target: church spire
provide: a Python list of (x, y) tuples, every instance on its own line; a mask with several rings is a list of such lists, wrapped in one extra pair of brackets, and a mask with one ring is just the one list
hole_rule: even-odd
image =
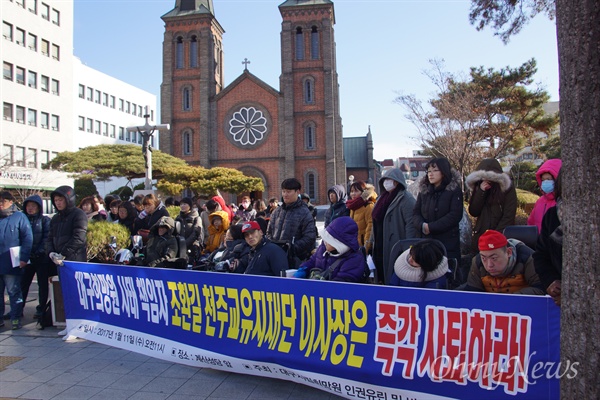
[(213, 0), (175, 0), (175, 8), (168, 13), (162, 17), (168, 17), (184, 15), (197, 14), (210, 14), (214, 16)]

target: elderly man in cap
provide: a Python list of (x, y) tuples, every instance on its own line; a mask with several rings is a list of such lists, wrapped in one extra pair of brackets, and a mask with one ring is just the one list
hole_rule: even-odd
[[(13, 204), (15, 199), (11, 193), (3, 190), (0, 194), (0, 291), (2, 297), (0, 304), (0, 315), (4, 316), (5, 305), (4, 300), (4, 290), (8, 292), (10, 303), (10, 312), (7, 316), (11, 321), (13, 331), (21, 328), (20, 319), (22, 315), (24, 302), (21, 289), (21, 279), (31, 253), (33, 238), (31, 226), (26, 216)], [(4, 326), (4, 322), (0, 318), (0, 326)]]
[(466, 290), (475, 291), (483, 291), (495, 293), (523, 294), (528, 295), (545, 295), (540, 280), (535, 270), (532, 257), (534, 251), (518, 240), (508, 239), (500, 232), (493, 230), (488, 230), (479, 237), (478, 245), (480, 253), (474, 257), (467, 281)]
[(250, 221), (243, 224), (242, 231), (245, 241), (251, 248), (249, 255), (249, 263), (244, 273), (247, 274), (273, 276), (281, 276), (284, 271), (288, 269), (288, 262), (287, 255), (283, 249), (277, 245), (269, 241), (264, 235), (259, 224), (255, 221)]

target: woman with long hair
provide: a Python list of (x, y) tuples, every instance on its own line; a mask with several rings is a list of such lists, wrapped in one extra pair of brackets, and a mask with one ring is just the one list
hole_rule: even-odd
[(372, 245), (369, 239), (372, 231), (372, 211), (375, 205), (375, 201), (377, 197), (374, 186), (363, 181), (355, 181), (350, 187), (350, 200), (346, 201), (346, 206), (350, 211), (350, 216), (356, 223), (358, 227), (358, 240), (359, 246), (364, 246), (366, 251), (370, 252)]
[(445, 246), (448, 258), (460, 259), (461, 255), (460, 246), (460, 231), (459, 226), (463, 213), (463, 195), (461, 187), (461, 181), (459, 173), (451, 168), (449, 161), (445, 158), (433, 158), (426, 165), (427, 174), (420, 180), (418, 197), (413, 212), (413, 224), (420, 237), (439, 240)]

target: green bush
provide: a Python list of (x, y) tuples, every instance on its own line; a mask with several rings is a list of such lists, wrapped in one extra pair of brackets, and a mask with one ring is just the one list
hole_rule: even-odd
[(111, 236), (115, 236), (117, 243), (117, 250), (129, 246), (130, 242), (130, 231), (124, 225), (103, 221), (95, 221), (88, 224), (87, 237), (87, 257), (88, 261), (103, 263), (113, 263), (114, 252), (110, 247)]
[(167, 210), (168, 211), (171, 218), (176, 219), (180, 214), (181, 209), (180, 208), (179, 206), (170, 206), (166, 207)]
[(517, 195), (517, 206), (520, 208), (526, 209), (527, 204), (528, 205), (535, 204), (539, 197), (537, 194), (527, 191), (519, 189), (516, 189)]

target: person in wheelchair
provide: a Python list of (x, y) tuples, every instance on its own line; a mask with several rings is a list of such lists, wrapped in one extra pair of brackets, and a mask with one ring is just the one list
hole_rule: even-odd
[(297, 278), (308, 278), (313, 279), (364, 283), (369, 272), (365, 257), (358, 244), (358, 226), (352, 218), (347, 216), (340, 216), (332, 221), (322, 233), (322, 242), (313, 255), (301, 265), (293, 276)]
[(394, 272), (391, 277), (389, 284), (393, 286), (410, 287), (434, 289), (443, 289), (447, 288), (448, 259), (444, 254), (444, 250), (440, 248), (440, 244), (436, 241), (429, 239), (425, 239), (415, 244), (401, 254), (396, 260), (394, 264)]
[(239, 224), (230, 226), (225, 235), (223, 246), (213, 252), (206, 261), (211, 266), (208, 268), (221, 272), (244, 273), (249, 261), (250, 246), (246, 242), (242, 230), (242, 225)]
[(151, 227), (148, 242), (144, 251), (145, 257), (142, 265), (153, 267), (167, 268), (169, 267), (168, 263), (176, 260), (178, 247), (177, 240), (173, 235), (175, 224), (174, 220), (171, 217), (165, 216), (160, 218), (158, 222)]

